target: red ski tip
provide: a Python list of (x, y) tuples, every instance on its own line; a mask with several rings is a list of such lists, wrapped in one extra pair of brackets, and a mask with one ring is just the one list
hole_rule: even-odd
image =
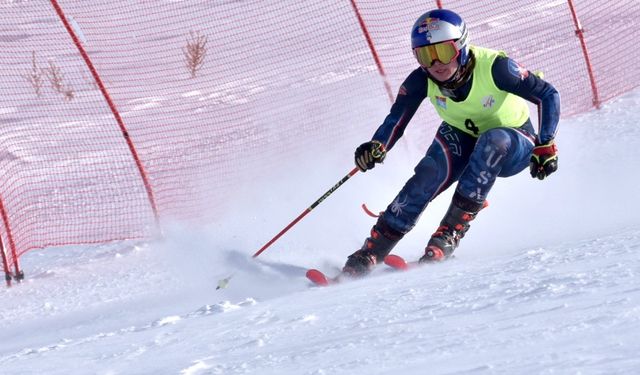
[(405, 260), (401, 257), (397, 255), (392, 254), (385, 256), (384, 263), (387, 265), (391, 267), (396, 269), (405, 270), (409, 268), (409, 267)]
[(317, 285), (324, 286), (328, 286), (329, 282), (326, 276), (320, 271), (316, 269), (311, 269), (306, 272), (306, 277), (315, 284)]

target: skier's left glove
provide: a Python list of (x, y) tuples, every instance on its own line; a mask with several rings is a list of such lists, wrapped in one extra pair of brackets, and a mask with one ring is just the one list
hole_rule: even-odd
[(558, 163), (557, 148), (553, 140), (551, 140), (543, 144), (537, 143), (533, 150), (530, 162), (530, 172), (532, 177), (542, 180), (558, 169)]

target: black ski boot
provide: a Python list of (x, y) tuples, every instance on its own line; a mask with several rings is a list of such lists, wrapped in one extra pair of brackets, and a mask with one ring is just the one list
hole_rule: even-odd
[(420, 262), (435, 262), (444, 260), (451, 256), (454, 251), (458, 246), (460, 241), (468, 230), (470, 226), (469, 222), (473, 220), (481, 209), (487, 206), (489, 202), (478, 203), (467, 199), (461, 196), (456, 192), (453, 197), (452, 202), (448, 210), (435, 233), (431, 237), (425, 249), (425, 254), (420, 258)]
[(370, 236), (365, 241), (361, 249), (349, 256), (342, 272), (350, 276), (355, 277), (363, 276), (370, 272), (375, 265), (383, 261), (403, 236), (403, 234), (392, 229), (380, 217), (375, 225), (372, 227)]

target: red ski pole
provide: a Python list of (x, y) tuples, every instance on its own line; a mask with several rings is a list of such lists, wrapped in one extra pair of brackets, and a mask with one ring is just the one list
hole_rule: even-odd
[(330, 195), (334, 192), (351, 177), (358, 172), (359, 169), (357, 167), (352, 170), (346, 175), (336, 184), (317, 200), (309, 207), (306, 209), (296, 218), (274, 237), (261, 248), (253, 255), (254, 258), (258, 256), (265, 250), (270, 246), (292, 227), (296, 224)]

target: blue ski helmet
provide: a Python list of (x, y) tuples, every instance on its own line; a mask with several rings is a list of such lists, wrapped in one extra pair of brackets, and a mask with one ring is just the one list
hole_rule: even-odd
[(460, 53), (457, 58), (458, 63), (462, 66), (466, 65), (469, 59), (469, 52), (468, 33), (466, 24), (462, 18), (456, 13), (452, 11), (444, 9), (437, 9), (426, 12), (419, 17), (413, 26), (411, 36), (412, 51), (416, 48), (453, 40)]

